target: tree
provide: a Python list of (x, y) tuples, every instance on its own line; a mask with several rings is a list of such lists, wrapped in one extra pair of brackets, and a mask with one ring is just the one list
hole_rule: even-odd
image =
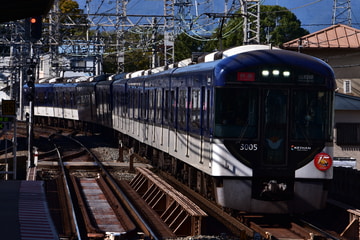
[[(301, 27), (301, 23), (294, 14), (284, 7), (276, 6), (260, 5), (260, 43), (271, 43), (274, 45), (278, 46), (285, 42), (299, 37), (308, 34), (308, 31)], [(244, 44), (243, 43), (243, 25), (242, 27), (243, 17), (234, 17), (228, 21), (221, 34), (219, 34), (219, 29), (216, 30), (216, 34), (213, 35), (214, 41), (209, 42), (206, 46), (206, 49), (211, 50), (218, 48), (219, 44), (218, 36), (222, 36), (222, 44), (224, 49)], [(240, 11), (236, 12), (240, 14)]]
[(60, 21), (62, 23), (62, 27), (60, 30), (60, 32), (63, 37), (66, 36), (70, 37), (79, 35), (80, 36), (84, 35), (84, 34), (88, 29), (88, 21), (85, 15), (84, 14), (82, 9), (79, 9), (79, 5), (76, 1), (70, 0), (60, 0), (59, 4), (60, 12), (61, 12)]
[[(283, 7), (277, 6), (273, 6), (261, 5), (260, 22), (261, 28), (260, 37), (261, 42), (265, 43), (269, 42), (277, 46), (281, 44), (294, 39), (305, 35), (309, 33), (308, 31), (301, 27), (301, 23), (294, 14), (287, 9)], [(267, 35), (270, 35), (268, 39), (267, 41)]]
[(175, 41), (175, 61), (180, 61), (184, 59), (189, 58), (192, 54), (194, 52), (200, 52), (204, 51), (204, 49), (205, 43), (196, 39), (185, 33), (180, 33), (182, 34), (178, 35)]
[[(123, 46), (125, 62), (123, 67), (125, 72), (133, 72), (139, 70), (151, 69), (152, 50), (151, 37), (145, 34), (138, 34), (131, 31), (127, 31), (122, 34), (124, 34), (123, 38), (126, 39)], [(103, 59), (103, 67), (104, 72), (109, 73), (116, 73), (118, 69), (117, 56), (117, 50), (115, 46), (111, 46), (113, 47), (105, 48), (105, 55)], [(117, 33), (115, 31), (108, 33), (110, 42), (115, 42), (116, 37)], [(143, 29), (138, 32), (147, 32)], [(160, 58), (164, 56), (160, 56)]]

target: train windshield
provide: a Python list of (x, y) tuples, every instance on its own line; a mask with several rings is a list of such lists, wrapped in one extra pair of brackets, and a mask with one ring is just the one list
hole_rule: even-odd
[(294, 119), (291, 134), (291, 138), (295, 140), (322, 139), (326, 140), (330, 140), (332, 135), (331, 116), (331, 112), (332, 94), (329, 92), (321, 91), (297, 90), (293, 92), (293, 103), (292, 114)]
[[(307, 141), (314, 140), (330, 140), (332, 135), (331, 117), (332, 111), (331, 107), (332, 99), (332, 93), (327, 91), (292, 89), (282, 89), (260, 88), (255, 89), (247, 88), (233, 88), (218, 88), (216, 91), (215, 116), (215, 123), (214, 134), (216, 137), (227, 138), (252, 139), (267, 138), (271, 139), (273, 135), (283, 139)], [(258, 132), (260, 123), (262, 127), (264, 136), (260, 136)], [(277, 135), (272, 132), (277, 130)]]
[(258, 89), (232, 88), (220, 88), (216, 90), (215, 131), (215, 136), (219, 137), (236, 138), (257, 138), (258, 114)]

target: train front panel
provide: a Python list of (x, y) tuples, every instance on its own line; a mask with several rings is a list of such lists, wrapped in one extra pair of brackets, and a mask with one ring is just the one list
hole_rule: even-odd
[[(299, 206), (301, 210), (322, 208), (326, 196), (326, 181), (332, 178), (332, 142), (333, 98), (335, 85), (333, 72), (328, 65), (317, 59), (305, 55), (287, 51), (271, 50), (244, 53), (221, 61), (215, 70), (215, 85), (213, 147), (213, 162), (212, 170), (214, 175), (224, 175), (217, 194), (223, 198), (217, 200), (224, 206), (252, 211), (269, 212), (284, 212), (295, 211)], [(237, 175), (241, 180), (233, 178)]]

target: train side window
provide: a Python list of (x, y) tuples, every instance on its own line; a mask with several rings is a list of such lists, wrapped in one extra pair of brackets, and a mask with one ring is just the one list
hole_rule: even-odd
[(202, 113), (201, 106), (202, 102), (201, 90), (199, 89), (192, 89), (191, 94), (191, 100), (189, 109), (191, 110), (191, 116), (190, 114), (191, 123), (191, 127), (192, 129), (197, 131), (200, 130), (201, 124), (200, 125), (201, 117), (201, 111)]
[(156, 101), (156, 90), (154, 89), (150, 90), (149, 91), (149, 120), (150, 122), (154, 122), (155, 120), (155, 113), (156, 109), (155, 111)]
[(36, 92), (35, 97), (35, 101), (37, 104), (41, 103), (41, 100), (38, 92), (37, 94)]
[(149, 90), (147, 90), (142, 93), (141, 94), (141, 117), (142, 119), (147, 121), (149, 116)]
[(164, 94), (164, 89), (161, 89), (156, 91), (156, 123), (160, 124), (162, 123), (162, 119), (163, 111), (162, 111), (164, 103), (164, 98), (163, 100)]
[(48, 92), (45, 92), (44, 95), (44, 100), (43, 98), (44, 104), (44, 105), (49, 106), (50, 106), (50, 99), (48, 97)]
[(197, 102), (197, 104), (195, 103), (193, 107), (192, 111), (195, 111), (192, 114), (193, 128), (196, 128), (200, 130), (199, 134), (203, 135), (207, 133), (205, 132), (208, 132), (210, 124), (210, 105), (209, 107), (210, 99), (210, 90), (203, 86), (201, 89), (197, 90), (193, 90), (192, 98), (193, 96), (193, 102)]
[(148, 121), (149, 120), (150, 112), (150, 91), (148, 90), (146, 91), (145, 92), (145, 96), (144, 100), (145, 102), (144, 101), (145, 109), (145, 114), (144, 118)]
[(72, 93), (70, 89), (66, 91), (68, 91), (68, 93), (66, 95), (66, 105), (68, 108), (72, 108), (73, 106), (72, 100), (73, 92)]
[(64, 92), (63, 93), (61, 90), (60, 95), (59, 101), (60, 99), (59, 103), (62, 108), (64, 107), (64, 103), (65, 99)]
[(83, 97), (82, 92), (79, 91), (77, 97), (76, 96), (77, 105), (80, 106), (82, 105), (82, 99)]
[[(120, 108), (121, 114), (122, 117), (126, 117), (127, 113), (128, 113), (128, 109), (130, 109), (130, 104), (129, 106), (131, 99), (131, 94), (127, 93), (125, 93), (125, 88), (120, 88), (119, 93)], [(130, 113), (129, 111), (129, 116), (131, 116)]]
[(47, 93), (47, 98), (46, 103), (47, 101), (48, 106), (53, 106), (54, 100), (54, 95), (52, 91)]
[(134, 118), (134, 96), (133, 91), (131, 88), (129, 91), (129, 101), (128, 106), (129, 114), (129, 118), (132, 119)]
[(62, 105), (61, 105), (64, 109), (67, 105), (67, 100), (66, 102), (67, 96), (67, 95), (65, 91), (61, 90), (61, 94), (62, 98), (61, 97)]
[(118, 88), (116, 95), (116, 103), (113, 104), (116, 104), (117, 114), (119, 116), (123, 116), (124, 112), (125, 105), (124, 107), (122, 100), (123, 97), (121, 92)]
[(67, 108), (71, 108), (73, 107), (72, 100), (72, 93), (70, 89), (65, 90), (68, 92), (65, 94), (66, 98), (65, 100), (65, 104)]
[(178, 123), (179, 129), (185, 130), (186, 128), (186, 120), (188, 106), (187, 105), (187, 93), (186, 89), (182, 89), (179, 91), (179, 95), (178, 114)]
[[(103, 112), (104, 118), (107, 116), (105, 114), (108, 112), (109, 108), (109, 101), (106, 100), (108, 100), (107, 97), (108, 96), (106, 92), (103, 91), (103, 103), (102, 101), (103, 108)], [(106, 120), (106, 119), (103, 119), (105, 120)]]
[(66, 90), (63, 90), (62, 94), (63, 92), (63, 107), (65, 108), (69, 107), (68, 101), (69, 103), (68, 97), (69, 99), (69, 93), (66, 92)]
[(72, 92), (72, 104), (74, 109), (77, 108), (77, 105), (75, 92)]
[(203, 115), (202, 115), (204, 118), (203, 122), (204, 122), (203, 130), (208, 131), (210, 128), (210, 123), (211, 119), (210, 114), (211, 110), (210, 107), (210, 103), (211, 91), (209, 90), (205, 90), (205, 87), (204, 89), (204, 95), (203, 95), (205, 103), (204, 101), (203, 106)]
[(74, 97), (74, 93), (72, 90), (70, 93), (69, 99), (70, 103), (69, 101), (70, 108), (72, 108), (72, 109), (76, 107), (74, 100), (75, 98)]
[(139, 119), (140, 115), (140, 111), (139, 113), (140, 107), (140, 97), (141, 97), (138, 90), (136, 89), (134, 89), (134, 119)]
[(145, 119), (145, 96), (144, 96), (145, 94), (140, 90), (141, 92), (139, 94), (139, 118), (141, 119)]
[(55, 92), (55, 106), (59, 106), (59, 97), (58, 92)]
[(107, 103), (108, 108), (108, 112), (112, 111), (113, 106), (111, 96), (108, 91), (107, 93), (106, 91), (106, 97), (107, 101), (108, 105)]
[(66, 99), (65, 97), (65, 105), (67, 108), (71, 108), (72, 106), (72, 93), (70, 89), (69, 89), (64, 90), (68, 93), (65, 94)]
[(133, 107), (134, 119), (138, 119), (139, 115), (139, 93), (136, 88), (135, 90), (134, 88), (133, 94), (134, 98), (133, 99)]
[(169, 118), (169, 122), (171, 125), (172, 126), (176, 128), (176, 118), (178, 103), (178, 93), (179, 89), (177, 87), (175, 92), (175, 90), (171, 90), (170, 93), (170, 103), (169, 110), (170, 108)]
[(113, 92), (114, 93), (113, 96), (113, 100), (112, 98), (113, 104), (112, 108), (113, 106), (114, 115), (115, 113), (118, 117), (119, 115), (119, 111), (118, 106), (119, 108), (118, 102), (119, 98), (118, 93), (115, 89)]
[(101, 92), (97, 91), (96, 90), (95, 94), (97, 102), (96, 107), (96, 115), (99, 116), (100, 116), (100, 111), (101, 103), (100, 105), (101, 101)]
[(113, 103), (113, 107), (116, 109), (117, 115), (118, 116), (122, 116), (123, 112), (123, 106), (121, 102), (121, 97), (120, 93), (121, 94), (119, 90), (117, 90), (115, 94), (115, 99)]
[(46, 102), (45, 100), (44, 102), (45, 95), (43, 91), (42, 91), (40, 92), (39, 92), (35, 95), (38, 103), (42, 105), (47, 103)]
[(145, 120), (146, 118), (146, 106), (145, 102), (146, 96), (146, 92), (142, 92), (140, 89), (140, 95), (139, 93), (140, 98), (139, 102), (140, 104), (140, 108), (139, 106), (140, 110), (140, 119)]
[(170, 92), (171, 91), (167, 90), (164, 92), (163, 111), (163, 115), (164, 123), (167, 124), (169, 123), (169, 116), (171, 103), (169, 102), (170, 100)]

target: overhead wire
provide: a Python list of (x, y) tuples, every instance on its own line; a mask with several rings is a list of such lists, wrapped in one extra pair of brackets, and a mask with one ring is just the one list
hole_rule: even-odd
[[(217, 21), (213, 21), (209, 25), (204, 25), (203, 22), (210, 22), (210, 17), (203, 15), (196, 16), (191, 14), (190, 6), (187, 6), (187, 10), (185, 15), (180, 15), (177, 20), (180, 22), (179, 27), (180, 25), (179, 31), (185, 34), (191, 38), (200, 41), (205, 41), (218, 40), (216, 35), (213, 35), (214, 29), (214, 25), (220, 23)], [(225, 38), (231, 35), (232, 33), (241, 28), (242, 24), (242, 20), (234, 26), (222, 34), (222, 38)], [(309, 3), (285, 10), (283, 11), (291, 11), (311, 6), (318, 3), (324, 0), (316, 0)], [(128, 31), (138, 34), (142, 34), (149, 35), (149, 29), (135, 29), (133, 28)], [(142, 1), (142, 0), (131, 1), (132, 4), (129, 6), (128, 10), (132, 10), (136, 8)], [(95, 13), (99, 13), (103, 5), (105, 0), (101, 0), (97, 7)], [(330, 25), (332, 24), (302, 24), (302, 26), (323, 26)], [(229, 12), (234, 12), (238, 10), (234, 8), (234, 4), (235, 0), (231, 0), (233, 1), (229, 9)], [(260, 4), (262, 4), (266, 1), (261, 0)], [(87, 3), (90, 4), (91, 0), (88, 0)], [(357, 25), (359, 23), (354, 23)], [(207, 3), (210, 1), (206, 1)], [(356, 16), (355, 14), (352, 16)], [(211, 38), (208, 37), (211, 36)]]

